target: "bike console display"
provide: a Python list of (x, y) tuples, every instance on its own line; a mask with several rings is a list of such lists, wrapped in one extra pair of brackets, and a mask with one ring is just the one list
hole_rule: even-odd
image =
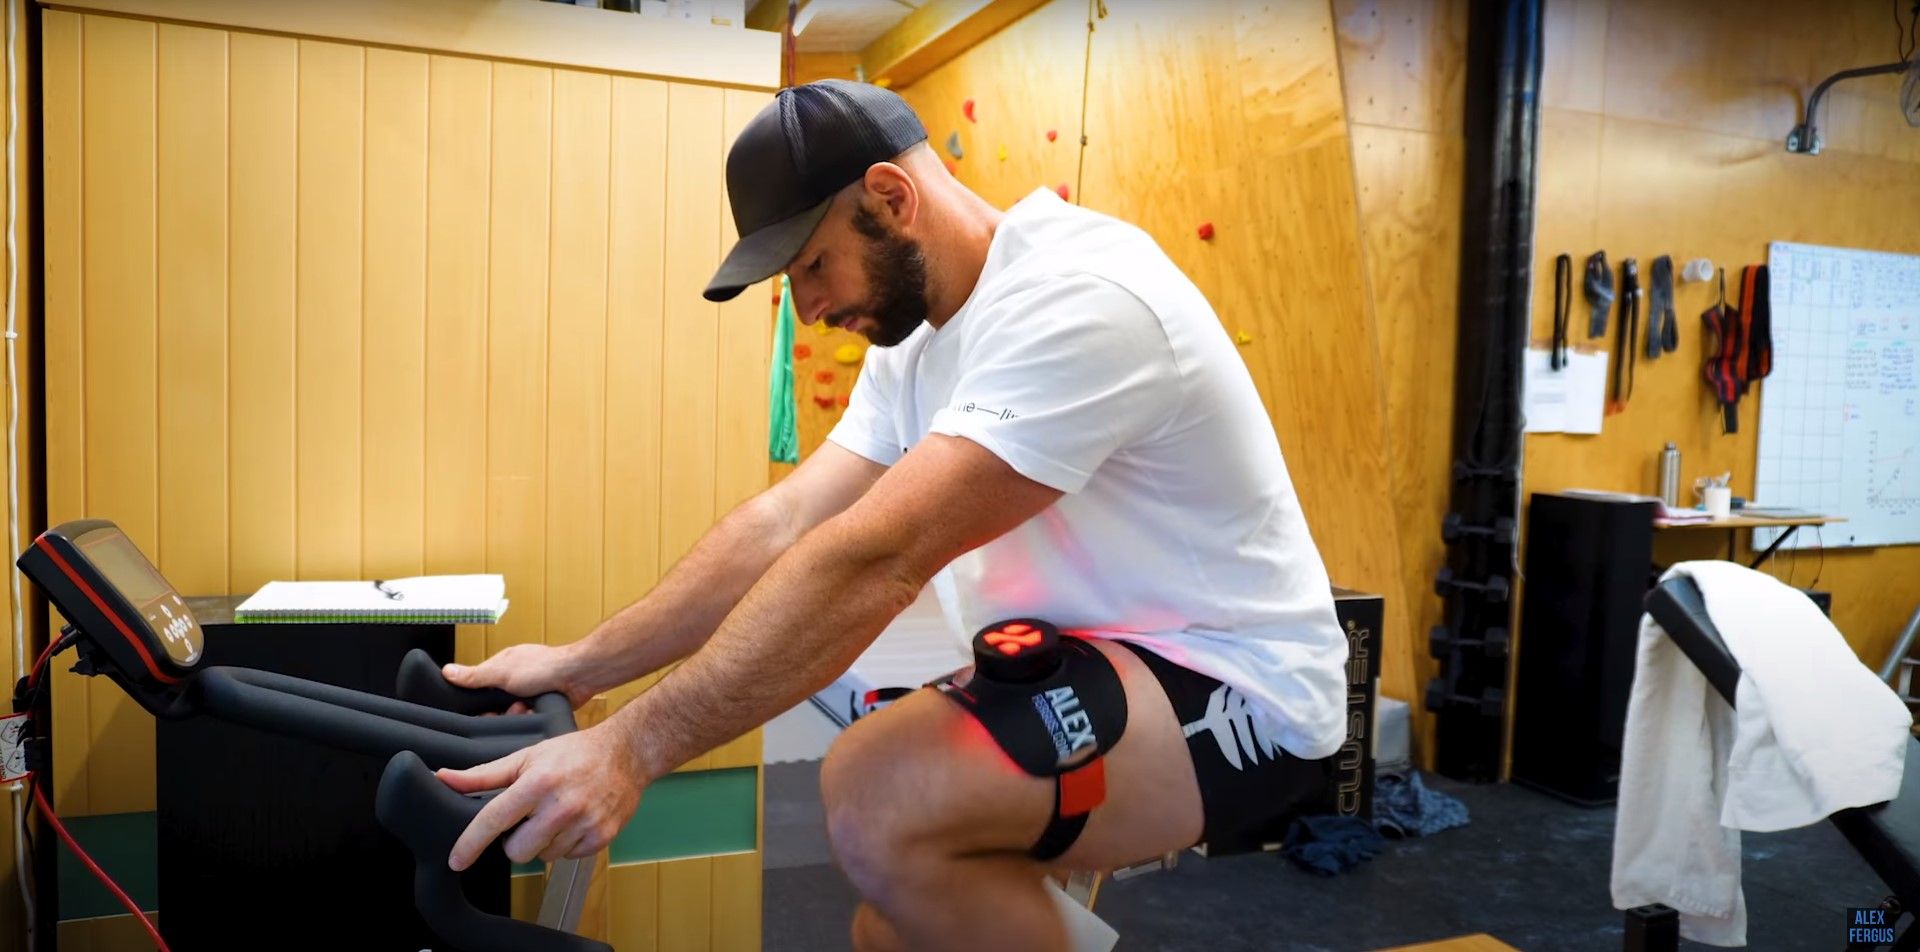
[(180, 716), (181, 686), (202, 658), (202, 631), (184, 601), (132, 541), (115, 524), (102, 520), (79, 520), (61, 524), (40, 534), (16, 562), (19, 568), (46, 593), (79, 636), (82, 661), (116, 681), (146, 709), (158, 716)]

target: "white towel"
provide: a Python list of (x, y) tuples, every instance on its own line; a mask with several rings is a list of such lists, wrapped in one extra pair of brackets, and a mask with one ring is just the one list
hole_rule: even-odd
[(1709, 616), (1742, 671), (1733, 711), (1651, 617), (1643, 617), (1624, 739), (1611, 883), (1614, 905), (1621, 910), (1660, 901), (1680, 911), (1682, 937), (1718, 946), (1745, 946), (1746, 912), (1740, 881), (1740, 830), (1781, 831), (1817, 822), (1840, 809), (1892, 800), (1899, 793), (1912, 718), (1896, 694), (1860, 662), (1838, 631), (1804, 594), (1764, 574), (1727, 561), (1677, 564), (1663, 576), (1690, 575), (1702, 593)]

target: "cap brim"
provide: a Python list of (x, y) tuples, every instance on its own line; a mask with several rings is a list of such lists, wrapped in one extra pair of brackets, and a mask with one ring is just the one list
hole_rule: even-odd
[(703, 295), (708, 301), (721, 302), (732, 299), (748, 286), (766, 280), (784, 269), (800, 251), (820, 222), (831, 203), (829, 199), (797, 215), (764, 227), (740, 239), (730, 251), (712, 278)]

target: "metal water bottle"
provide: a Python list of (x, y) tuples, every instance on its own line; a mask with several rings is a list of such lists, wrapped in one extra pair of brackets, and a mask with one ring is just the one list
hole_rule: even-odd
[(1674, 443), (1668, 442), (1661, 454), (1660, 463), (1660, 472), (1659, 495), (1665, 506), (1672, 508), (1677, 506), (1680, 475), (1680, 454)]

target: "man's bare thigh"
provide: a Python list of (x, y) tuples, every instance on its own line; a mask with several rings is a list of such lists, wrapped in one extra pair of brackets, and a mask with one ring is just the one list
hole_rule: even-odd
[[(830, 804), (840, 796), (859, 795), (873, 821), (913, 831), (930, 846), (955, 853), (1024, 852), (1037, 840), (1053, 809), (1054, 780), (1030, 776), (1014, 766), (970, 715), (934, 691), (923, 689), (854, 724), (835, 745), (828, 758), (858, 758), (858, 771), (828, 771), (828, 783), (874, 784), (863, 792), (824, 790)], [(1105, 756), (1106, 800), (1092, 814), (1080, 838), (1054, 865), (1075, 869), (1105, 870), (1183, 848), (1196, 842), (1203, 827), (1202, 803), (1183, 731), (1161, 686), (1137, 656), (1121, 645), (1095, 641), (1121, 677), (1128, 703), (1128, 722), (1123, 736)]]

